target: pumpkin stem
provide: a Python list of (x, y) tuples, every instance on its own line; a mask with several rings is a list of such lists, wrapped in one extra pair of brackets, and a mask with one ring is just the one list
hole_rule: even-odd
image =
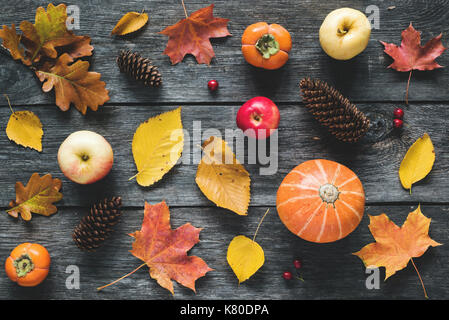
[(277, 54), (279, 51), (279, 44), (276, 40), (274, 36), (271, 34), (265, 34), (258, 40), (255, 46), (262, 55), (264, 59), (268, 59), (273, 55)]
[(340, 192), (339, 192), (337, 187), (332, 184), (328, 183), (323, 185), (319, 188), (319, 195), (323, 201), (329, 204), (334, 204), (334, 203), (339, 197)]

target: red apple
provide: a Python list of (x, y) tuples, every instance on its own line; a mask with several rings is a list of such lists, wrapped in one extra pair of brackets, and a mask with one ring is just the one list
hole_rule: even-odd
[(270, 136), (278, 127), (280, 119), (279, 110), (273, 101), (265, 97), (260, 96), (251, 99), (241, 106), (237, 113), (237, 125), (247, 136), (259, 139), (264, 139)]
[(58, 153), (58, 163), (61, 170), (68, 179), (80, 184), (88, 184), (93, 183), (101, 179), (107, 175), (111, 169), (113, 164), (113, 152), (111, 147), (107, 140), (102, 136), (92, 131), (78, 131), (69, 135), (60, 146)]

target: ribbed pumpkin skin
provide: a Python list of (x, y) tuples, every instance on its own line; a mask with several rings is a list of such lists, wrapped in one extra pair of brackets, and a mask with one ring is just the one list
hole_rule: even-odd
[[(315, 159), (303, 163), (294, 168), (284, 179), (277, 192), (277, 210), (281, 220), (289, 230), (303, 239), (309, 241), (319, 243), (333, 242), (343, 238), (355, 230), (363, 217), (365, 202), (365, 196), (362, 184), (353, 171), (337, 162), (321, 159)], [(338, 198), (333, 202), (327, 202), (323, 200), (322, 196), (331, 201), (327, 196), (332, 197), (331, 191), (338, 191)], [(324, 190), (328, 190), (327, 194)]]

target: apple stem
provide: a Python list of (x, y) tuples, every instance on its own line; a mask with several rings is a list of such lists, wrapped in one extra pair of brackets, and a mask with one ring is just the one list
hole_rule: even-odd
[(108, 284), (97, 288), (98, 292), (99, 291), (109, 286), (114, 284), (131, 275), (137, 271), (141, 268), (147, 264), (145, 263), (144, 263), (129, 273), (112, 282)]
[(259, 222), (258, 226), (257, 227), (254, 235), (252, 241), (253, 239), (253, 243), (254, 242), (259, 229), (266, 215), (268, 214), (269, 210), (268, 208), (267, 210)]
[(424, 293), (426, 299), (430, 299), (429, 298), (426, 291), (423, 281), (417, 268), (413, 260), (413, 258), (411, 258), (411, 261), (417, 273), (423, 289)]
[(414, 70), (411, 70), (409, 74), (407, 85), (406, 90), (406, 95), (405, 100), (407, 106), (408, 104), (408, 98), (409, 88), (412, 72)]

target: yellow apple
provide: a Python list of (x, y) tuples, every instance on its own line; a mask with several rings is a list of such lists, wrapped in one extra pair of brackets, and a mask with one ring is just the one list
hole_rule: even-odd
[(84, 130), (72, 133), (67, 137), (61, 145), (58, 151), (58, 163), (61, 170), (68, 179), (80, 184), (88, 184), (93, 183), (101, 179), (107, 175), (111, 169), (113, 164), (113, 151), (109, 143), (103, 136), (91, 131)]
[(363, 51), (368, 44), (371, 31), (371, 26), (365, 14), (357, 10), (350, 8), (340, 8), (329, 13), (320, 27), (319, 36), (321, 46), (326, 53), (331, 57), (338, 60), (349, 60)]

